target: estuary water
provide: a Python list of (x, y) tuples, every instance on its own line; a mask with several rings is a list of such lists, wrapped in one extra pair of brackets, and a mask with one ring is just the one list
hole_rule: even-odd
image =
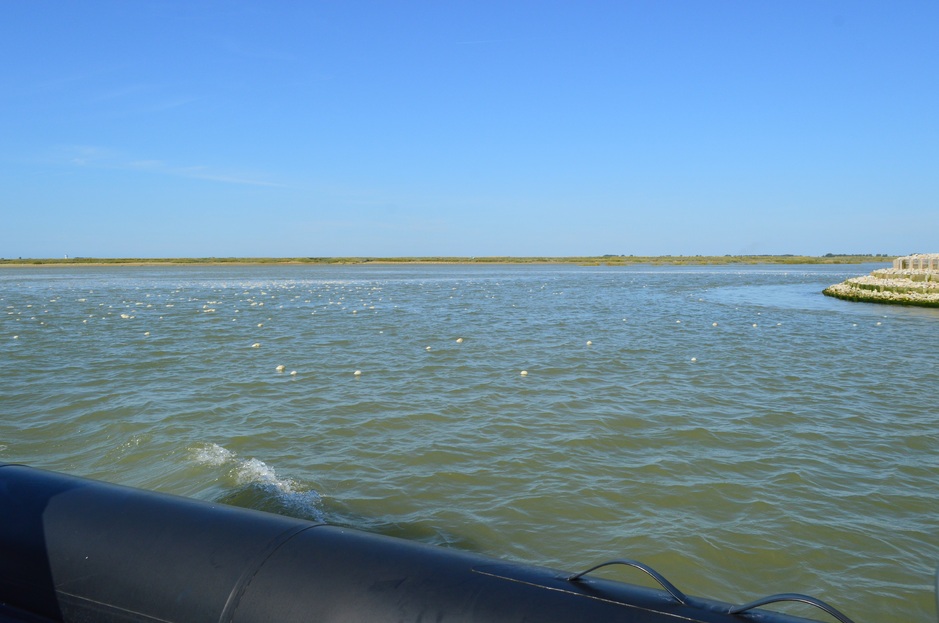
[[(935, 621), (934, 574), (939, 558), (939, 310), (850, 303), (822, 296), (821, 289), (879, 266), (586, 267), (569, 265), (364, 265), (343, 266), (101, 267), (0, 268), (0, 462), (17, 462), (139, 487), (314, 519), (575, 572), (611, 558), (633, 557), (654, 567), (686, 593), (739, 603), (772, 593), (803, 592), (826, 600), (860, 622)], [(779, 610), (826, 620), (820, 611), (792, 604)], [(645, 584), (634, 572), (612, 569), (601, 575)]]

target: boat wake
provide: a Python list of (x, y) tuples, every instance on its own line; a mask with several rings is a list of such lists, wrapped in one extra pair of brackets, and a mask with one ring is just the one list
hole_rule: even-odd
[(215, 443), (209, 443), (190, 448), (190, 454), (193, 461), (201, 465), (224, 468), (223, 478), (229, 480), (227, 493), (216, 501), (226, 504), (281, 514), (319, 522), (324, 521), (321, 496), (315, 491), (292, 479), (279, 476), (271, 466), (256, 458), (241, 458), (233, 452)]

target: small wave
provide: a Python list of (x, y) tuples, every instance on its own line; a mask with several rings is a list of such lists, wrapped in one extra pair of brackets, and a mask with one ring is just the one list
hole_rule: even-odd
[(237, 486), (236, 490), (226, 495), (220, 501), (230, 504), (310, 519), (316, 521), (323, 521), (322, 498), (316, 491), (306, 488), (292, 479), (280, 477), (272, 467), (257, 458), (241, 459), (233, 452), (215, 443), (208, 443), (191, 449), (191, 456), (196, 463), (218, 467), (232, 465), (227, 474)]
[(235, 454), (214, 442), (213, 443), (190, 449), (194, 462), (206, 465), (219, 466), (234, 460)]

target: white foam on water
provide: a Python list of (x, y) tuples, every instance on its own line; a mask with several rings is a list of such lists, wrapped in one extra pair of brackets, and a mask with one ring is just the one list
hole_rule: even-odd
[(217, 444), (210, 443), (191, 449), (191, 455), (196, 463), (215, 466), (219, 466), (233, 460), (235, 456), (232, 452)]
[(276, 499), (292, 514), (322, 521), (321, 498), (317, 491), (307, 490), (292, 479), (279, 477), (273, 468), (257, 458), (241, 459), (233, 452), (215, 443), (209, 443), (191, 449), (191, 453), (195, 462), (205, 465), (216, 466), (223, 466), (230, 463), (234, 464), (229, 473), (236, 483), (243, 486), (248, 485), (257, 486)]
[(270, 495), (275, 496), (291, 515), (297, 515), (318, 521), (323, 521), (323, 513), (321, 507), (321, 498), (318, 493), (312, 490), (304, 490), (292, 479), (279, 477), (273, 468), (262, 461), (254, 458), (241, 461), (235, 471), (236, 477), (241, 484), (258, 486)]
[(273, 468), (272, 468), (262, 461), (254, 458), (242, 461), (236, 469), (235, 474), (237, 479), (240, 484), (262, 483), (271, 485), (279, 490), (289, 493), (293, 490), (291, 480), (279, 480)]

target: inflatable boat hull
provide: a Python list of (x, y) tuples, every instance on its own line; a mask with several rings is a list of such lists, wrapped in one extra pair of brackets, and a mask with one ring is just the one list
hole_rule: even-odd
[(50, 621), (99, 623), (156, 622), (290, 623), (295, 622), (512, 622), (581, 623), (585, 621), (647, 623), (763, 621), (767, 623), (790, 623), (806, 620), (758, 609), (742, 615), (729, 615), (730, 604), (694, 598), (683, 604), (664, 591), (595, 578), (569, 581), (568, 574), (334, 526), (99, 482), (17, 465), (0, 465), (0, 622)]

